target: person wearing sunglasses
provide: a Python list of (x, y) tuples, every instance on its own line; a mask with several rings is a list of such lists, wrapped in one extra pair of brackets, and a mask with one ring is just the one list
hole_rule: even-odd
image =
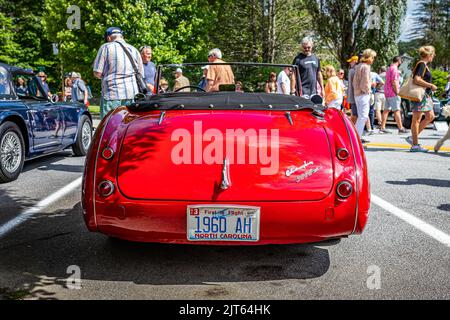
[[(323, 77), (321, 71), (320, 60), (313, 52), (313, 39), (306, 37), (301, 42), (301, 46), (302, 52), (298, 54), (293, 61), (293, 65), (297, 65), (299, 70), (301, 83), (302, 95), (312, 96), (319, 93), (323, 95), (324, 90)], [(291, 92), (295, 92), (295, 81), (292, 81), (291, 86)], [(296, 80), (293, 76), (291, 80)]]
[[(41, 81), (43, 88), (48, 97), (51, 98), (52, 96), (49, 86), (46, 80), (47, 80), (47, 76), (43, 71), (39, 71), (41, 72), (38, 72), (37, 76)], [(38, 94), (39, 96), (39, 93)]]

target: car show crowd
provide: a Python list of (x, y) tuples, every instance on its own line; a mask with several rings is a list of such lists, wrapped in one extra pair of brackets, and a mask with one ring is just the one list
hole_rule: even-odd
[[(265, 93), (296, 95), (298, 87), (302, 96), (309, 99), (316, 95), (321, 96), (326, 107), (342, 110), (351, 118), (363, 143), (368, 143), (364, 135), (383, 134), (393, 134), (386, 127), (388, 116), (392, 113), (400, 134), (410, 133), (403, 125), (401, 115), (402, 88), (408, 85), (419, 87), (423, 92), (423, 97), (410, 101), (412, 114), (411, 133), (405, 139), (411, 146), (410, 152), (429, 152), (419, 144), (418, 138), (421, 132), (435, 119), (432, 96), (437, 89), (433, 82), (431, 71), (428, 66), (435, 56), (435, 48), (429, 45), (419, 48), (419, 61), (412, 71), (411, 79), (403, 79), (399, 67), (402, 63), (402, 56), (394, 56), (390, 65), (380, 68), (377, 73), (371, 69), (378, 53), (369, 48), (352, 56), (347, 60), (350, 67), (346, 78), (344, 69), (337, 70), (331, 65), (321, 66), (321, 61), (313, 52), (314, 44), (311, 38), (306, 37), (300, 41), (301, 52), (295, 57), (291, 66), (286, 66), (277, 75), (274, 71), (270, 73), (264, 87)], [(193, 86), (180, 67), (175, 70), (172, 89), (165, 77), (158, 78), (156, 65), (152, 61), (153, 52), (151, 46), (143, 46), (137, 49), (125, 41), (122, 30), (116, 27), (109, 27), (105, 33), (105, 42), (99, 49), (93, 65), (94, 76), (102, 81), (100, 112), (102, 118), (110, 111), (120, 106), (132, 104), (137, 93), (143, 92), (150, 95), (157, 93), (178, 92), (190, 92), (192, 87), (198, 88), (206, 92), (219, 91), (219, 85), (235, 85), (235, 91), (243, 91), (242, 83), (236, 80), (230, 65), (226, 65), (220, 49), (212, 49), (208, 55), (208, 64), (202, 67), (203, 74), (199, 83)], [(89, 106), (89, 100), (92, 96), (90, 88), (82, 78), (80, 73), (72, 72), (65, 79), (63, 95), (58, 98), (63, 101), (77, 101)], [(24, 78), (17, 78), (16, 93), (27, 94), (27, 88)], [(37, 75), (41, 80), (44, 88), (51, 98), (52, 95), (46, 81), (47, 75), (41, 71)], [(450, 99), (450, 74), (445, 89), (445, 99)], [(293, 65), (297, 66), (301, 83), (296, 85)], [(435, 150), (437, 153), (444, 143), (445, 138), (437, 143)], [(375, 119), (379, 127), (375, 131)], [(158, 86), (154, 83), (158, 80)]]

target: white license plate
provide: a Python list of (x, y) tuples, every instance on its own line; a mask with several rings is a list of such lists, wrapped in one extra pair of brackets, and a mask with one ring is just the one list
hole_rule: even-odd
[(187, 239), (190, 241), (247, 241), (254, 242), (259, 240), (260, 218), (260, 207), (217, 205), (194, 205), (187, 207)]

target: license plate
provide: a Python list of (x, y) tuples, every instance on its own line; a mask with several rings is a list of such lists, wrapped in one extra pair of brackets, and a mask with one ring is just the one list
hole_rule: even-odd
[(243, 241), (254, 242), (259, 240), (260, 218), (260, 208), (247, 206), (194, 205), (187, 207), (187, 239), (190, 241)]

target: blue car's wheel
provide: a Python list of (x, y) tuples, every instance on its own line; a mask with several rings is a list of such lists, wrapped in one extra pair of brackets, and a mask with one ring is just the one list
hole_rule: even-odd
[(25, 148), (22, 134), (18, 126), (12, 122), (4, 122), (0, 127), (0, 183), (16, 180), (22, 170), (24, 162)]
[(77, 156), (85, 156), (89, 149), (90, 145), (92, 141), (92, 123), (88, 116), (84, 115), (81, 118), (76, 140), (72, 147), (73, 152)]

